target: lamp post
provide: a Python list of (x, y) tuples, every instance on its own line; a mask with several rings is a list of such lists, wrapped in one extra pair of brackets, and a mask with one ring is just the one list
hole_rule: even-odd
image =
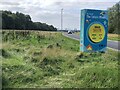
[(63, 7), (61, 10), (61, 30), (63, 30)]

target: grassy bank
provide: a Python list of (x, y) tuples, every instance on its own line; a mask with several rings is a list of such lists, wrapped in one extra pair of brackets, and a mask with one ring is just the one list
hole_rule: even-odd
[(108, 34), (108, 38), (109, 40), (120, 41), (120, 35), (118, 34)]
[[(120, 41), (120, 35), (118, 34), (108, 34), (108, 40)], [(74, 33), (77, 35), (78, 35), (81, 33), (79, 32)]]
[(15, 31), (17, 32), (12, 31), (8, 32), (9, 31), (3, 31), (2, 33), (3, 41), (1, 49), (0, 49), (2, 53), (2, 74), (3, 74), (2, 78), (3, 82), (2, 81), (3, 88), (18, 88), (16, 87), (23, 88), (43, 88), (41, 87), (49, 88), (53, 87), (60, 88), (76, 88), (74, 87), (83, 88), (92, 87), (99, 88), (107, 88), (118, 87), (118, 53), (114, 51), (110, 50), (109, 50), (105, 53), (80, 53), (79, 50), (79, 42), (65, 37), (60, 33), (52, 32), (31, 32)]

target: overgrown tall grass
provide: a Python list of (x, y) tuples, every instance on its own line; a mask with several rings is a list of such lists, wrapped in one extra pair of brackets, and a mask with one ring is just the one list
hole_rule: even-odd
[(0, 50), (2, 53), (2, 70), (3, 70), (2, 74), (3, 74), (2, 78), (3, 82), (2, 81), (3, 88), (43, 88), (41, 87), (49, 88), (53, 87), (60, 88), (109, 88), (114, 88), (118, 87), (118, 52), (110, 50), (109, 51), (108, 49), (106, 53), (80, 53), (79, 50), (79, 42), (65, 37), (60, 33), (54, 32), (41, 32), (26, 31), (28, 32), (20, 31), (3, 31), (2, 34), (3, 40), (2, 47)]

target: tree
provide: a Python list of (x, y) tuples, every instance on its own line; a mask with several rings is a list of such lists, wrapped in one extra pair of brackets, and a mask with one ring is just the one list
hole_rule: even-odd
[(2, 29), (10, 29), (25, 30), (37, 30), (52, 31), (56, 31), (57, 29), (51, 25), (47, 25), (46, 23), (37, 22), (33, 22), (31, 19), (30, 15), (26, 15), (22, 13), (16, 12), (17, 13), (13, 13), (10, 11), (2, 11)]
[(120, 23), (120, 2), (117, 3), (112, 7), (108, 9), (109, 13), (108, 12), (109, 16), (109, 33), (115, 33), (120, 34), (120, 25), (119, 27)]

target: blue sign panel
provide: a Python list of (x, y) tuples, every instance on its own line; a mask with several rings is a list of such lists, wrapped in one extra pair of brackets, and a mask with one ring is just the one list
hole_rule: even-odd
[(82, 10), (81, 11), (81, 19), (80, 34), (80, 51), (82, 52), (97, 51), (105, 51), (107, 46), (107, 40), (108, 24), (108, 12), (105, 10), (96, 10), (88, 9), (84, 9)]

